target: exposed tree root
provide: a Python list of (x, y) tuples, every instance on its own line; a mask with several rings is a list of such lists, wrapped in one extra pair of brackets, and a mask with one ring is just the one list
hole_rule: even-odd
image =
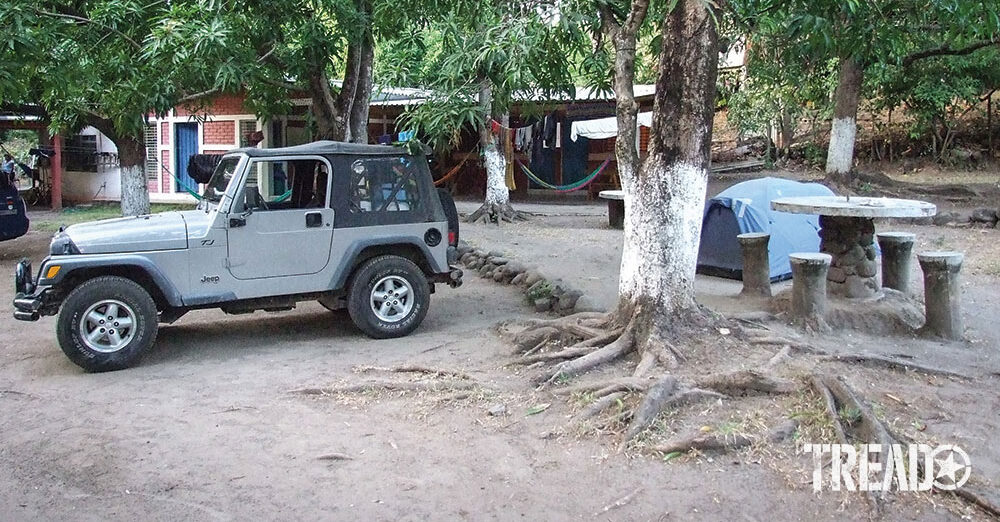
[(666, 454), (678, 452), (687, 452), (692, 450), (707, 451), (730, 451), (742, 448), (750, 445), (754, 441), (746, 436), (738, 434), (723, 435), (719, 434), (701, 434), (653, 446), (652, 451), (661, 452)]
[(467, 222), (472, 223), (480, 221), (498, 224), (505, 222), (513, 223), (516, 221), (527, 221), (529, 214), (515, 210), (508, 201), (502, 204), (485, 203), (468, 217)]
[(528, 355), (517, 359), (514, 363), (523, 364), (530, 364), (541, 361), (551, 361), (575, 358), (582, 356), (594, 351), (594, 348), (588, 347), (569, 347), (556, 352)]
[(763, 374), (754, 370), (742, 370), (733, 372), (710, 375), (696, 380), (697, 386), (713, 390), (717, 392), (732, 396), (742, 396), (776, 394), (784, 394), (791, 393), (799, 389), (798, 385), (792, 381)]
[[(840, 439), (844, 443), (861, 442), (885, 445), (899, 443), (900, 438), (894, 436), (881, 420), (876, 417), (868, 405), (840, 378), (822, 374), (812, 376), (812, 385), (824, 398), (827, 403), (827, 412), (833, 423)], [(960, 498), (976, 506), (994, 516), (1000, 516), (1000, 505), (972, 486), (966, 485), (958, 489), (949, 491)], [(869, 497), (877, 513), (881, 511), (881, 498), (870, 492)], [(929, 473), (924, 469), (923, 462), (918, 460), (917, 465), (920, 473)], [(845, 420), (841, 412), (847, 413)]]
[(790, 358), (791, 346), (785, 345), (769, 359), (769, 361), (764, 365), (763, 370), (772, 371), (778, 366), (782, 364)]
[(766, 336), (755, 336), (751, 335), (749, 343), (753, 345), (774, 345), (789, 346), (797, 352), (811, 354), (825, 355), (827, 353), (808, 344), (778, 336), (764, 335)]
[(558, 395), (570, 395), (580, 393), (590, 393), (595, 397), (599, 397), (606, 394), (619, 391), (644, 391), (650, 388), (654, 381), (648, 378), (626, 377), (612, 379), (557, 388), (552, 391)]
[(578, 423), (586, 421), (598, 415), (613, 404), (616, 404), (626, 396), (628, 392), (622, 391), (611, 393), (599, 398), (575, 415), (573, 420)]
[[(737, 434), (700, 434), (676, 440), (652, 447), (654, 451), (665, 453), (686, 452), (694, 450), (703, 451), (733, 451), (753, 444), (754, 439), (745, 435)], [(773, 443), (782, 442), (794, 434), (798, 424), (793, 420), (789, 420), (775, 428), (768, 434), (767, 440)]]
[(478, 383), (466, 381), (418, 381), (414, 382), (402, 381), (369, 380), (363, 382), (347, 385), (322, 388), (306, 388), (289, 391), (290, 393), (304, 395), (329, 395), (355, 393), (370, 391), (432, 392), (462, 390), (468, 390), (476, 387)]
[(539, 380), (540, 384), (550, 384), (560, 379), (572, 377), (586, 372), (601, 365), (615, 360), (635, 349), (634, 341), (635, 337), (634, 329), (630, 324), (617, 339), (603, 347), (576, 358), (559, 364), (553, 370), (542, 376)]
[(826, 412), (833, 425), (834, 431), (838, 440), (842, 443), (847, 444), (848, 440), (842, 424), (839, 421), (839, 416), (836, 401), (832, 393), (820, 377), (819, 375), (812, 375), (810, 379), (810, 383), (816, 392), (820, 395), (824, 402)]
[(727, 396), (713, 391), (696, 388), (689, 388), (682, 385), (672, 376), (666, 375), (649, 388), (633, 414), (631, 421), (623, 437), (622, 446), (628, 443), (637, 435), (650, 426), (659, 414), (669, 407), (691, 402), (705, 398), (726, 398)]
[(966, 485), (953, 491), (954, 494), (968, 502), (979, 507), (994, 517), (1000, 517), (1000, 505), (988, 497), (982, 492), (976, 490), (976, 488)]
[(875, 354), (858, 353), (856, 354), (834, 354), (823, 357), (823, 360), (863, 365), (869, 367), (886, 368), (904, 371), (916, 371), (930, 375), (934, 375), (950, 377), (966, 380), (971, 380), (972, 376), (940, 368), (932, 367), (892, 357)]
[(428, 367), (419, 365), (401, 365), (403, 366), (389, 367), (365, 366), (356, 367), (355, 370), (360, 373), (373, 371), (395, 373), (418, 373), (429, 374), (435, 376), (444, 376), (455, 377), (461, 379), (471, 380), (473, 378), (465, 373), (452, 370)]

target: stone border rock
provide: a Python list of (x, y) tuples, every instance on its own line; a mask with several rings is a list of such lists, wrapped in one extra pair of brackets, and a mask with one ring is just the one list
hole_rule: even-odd
[(561, 315), (568, 315), (580, 312), (601, 311), (588, 296), (577, 290), (572, 288), (560, 279), (549, 280), (535, 267), (530, 267), (496, 250), (489, 251), (473, 247), (464, 241), (460, 241), (458, 248), (459, 261), (464, 265), (469, 274), (476, 272), (479, 276), (499, 283), (518, 286), (524, 294), (529, 304), (533, 306), (536, 312), (551, 312)]

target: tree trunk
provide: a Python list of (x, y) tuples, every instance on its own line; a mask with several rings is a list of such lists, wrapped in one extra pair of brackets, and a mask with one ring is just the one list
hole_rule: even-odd
[(504, 206), (509, 205), (509, 191), (506, 184), (506, 161), (499, 149), (497, 138), (492, 132), (491, 126), (492, 118), (492, 84), (490, 80), (484, 77), (480, 82), (479, 104), (486, 119), (480, 130), (480, 146), (482, 151), (483, 161), (487, 176), (486, 183), (485, 206)]
[(363, 144), (368, 143), (368, 126), (370, 101), (373, 85), (374, 42), (371, 26), (371, 4), (369, 0), (362, 0), (359, 4), (359, 8), (365, 17), (366, 24), (362, 34), (360, 44), (357, 77), (354, 88), (354, 93), (350, 111), (350, 141)]
[(118, 149), (121, 185), (121, 207), (123, 216), (133, 216), (146, 214), (150, 213), (150, 206), (145, 167), (146, 151), (144, 141), (142, 137), (127, 136), (129, 137), (119, 137), (114, 140)]
[[(615, 46), (614, 77), (614, 88), (616, 103), (616, 121), (618, 129), (615, 145), (617, 171), (624, 190), (629, 191), (634, 185), (636, 173), (639, 167), (639, 159), (637, 141), (637, 117), (639, 106), (634, 97), (635, 57), (638, 29), (644, 21), (648, 7), (648, 1), (640, 0), (633, 3), (629, 16), (624, 25), (618, 25), (610, 8), (606, 7), (601, 11), (603, 30)], [(629, 205), (627, 197), (625, 201), (626, 213)]]
[(665, 17), (662, 28), (663, 45), (660, 55), (648, 156), (636, 176), (636, 181), (625, 186), (626, 215), (619, 295), (624, 306), (645, 308), (661, 319), (696, 309), (694, 281), (708, 171), (717, 73), (718, 41), (717, 29), (707, 3), (697, 0), (679, 0), (675, 8)]
[(840, 61), (838, 77), (838, 85), (835, 92), (835, 105), (826, 168), (827, 177), (843, 182), (849, 182), (851, 169), (853, 165), (855, 140), (857, 129), (856, 121), (863, 75), (863, 67), (852, 57), (843, 57)]
[[(309, 88), (312, 101), (311, 110), (316, 127), (315, 139), (322, 140), (344, 141), (348, 133), (348, 127), (347, 114), (340, 109), (340, 105), (333, 94), (328, 76), (321, 66), (317, 66), (309, 73)], [(341, 90), (341, 94), (347, 85), (346, 78)]]
[(359, 73), (350, 115), (350, 142), (368, 144), (368, 127), (370, 100), (373, 86), (372, 76), (374, 53), (374, 46), (369, 33), (362, 47), (362, 54), (359, 69)]

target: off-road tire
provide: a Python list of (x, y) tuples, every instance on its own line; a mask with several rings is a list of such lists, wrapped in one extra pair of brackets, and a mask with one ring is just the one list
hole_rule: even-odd
[[(70, 292), (62, 304), (57, 321), (56, 334), (61, 348), (70, 360), (88, 372), (100, 372), (124, 369), (136, 365), (144, 354), (154, 344), (158, 326), (157, 308), (152, 298), (144, 288), (132, 280), (116, 276), (102, 276), (85, 281)], [(95, 304), (107, 300), (111, 300), (125, 304), (134, 314), (133, 326), (134, 332), (127, 344), (112, 352), (103, 352), (93, 349), (86, 344), (81, 334), (81, 322), (83, 314)]]
[[(418, 327), (426, 315), (430, 298), (429, 286), (425, 276), (419, 267), (407, 258), (391, 255), (383, 255), (365, 261), (354, 271), (349, 284), (347, 303), (350, 316), (355, 325), (370, 337), (378, 339), (395, 338), (407, 335)], [(394, 322), (385, 321), (378, 316), (371, 303), (375, 285), (389, 277), (404, 279), (411, 289), (412, 306), (402, 318)]]

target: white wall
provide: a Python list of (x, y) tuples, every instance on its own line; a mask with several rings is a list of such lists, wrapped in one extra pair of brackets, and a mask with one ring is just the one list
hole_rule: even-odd
[(106, 161), (98, 160), (97, 172), (64, 171), (62, 177), (62, 187), (64, 199), (71, 202), (89, 202), (95, 200), (119, 200), (121, 192), (120, 187), (120, 170), (117, 164), (117, 148), (113, 142), (93, 127), (87, 127), (79, 132), (79, 135), (97, 135), (97, 153), (110, 153), (115, 155)]

